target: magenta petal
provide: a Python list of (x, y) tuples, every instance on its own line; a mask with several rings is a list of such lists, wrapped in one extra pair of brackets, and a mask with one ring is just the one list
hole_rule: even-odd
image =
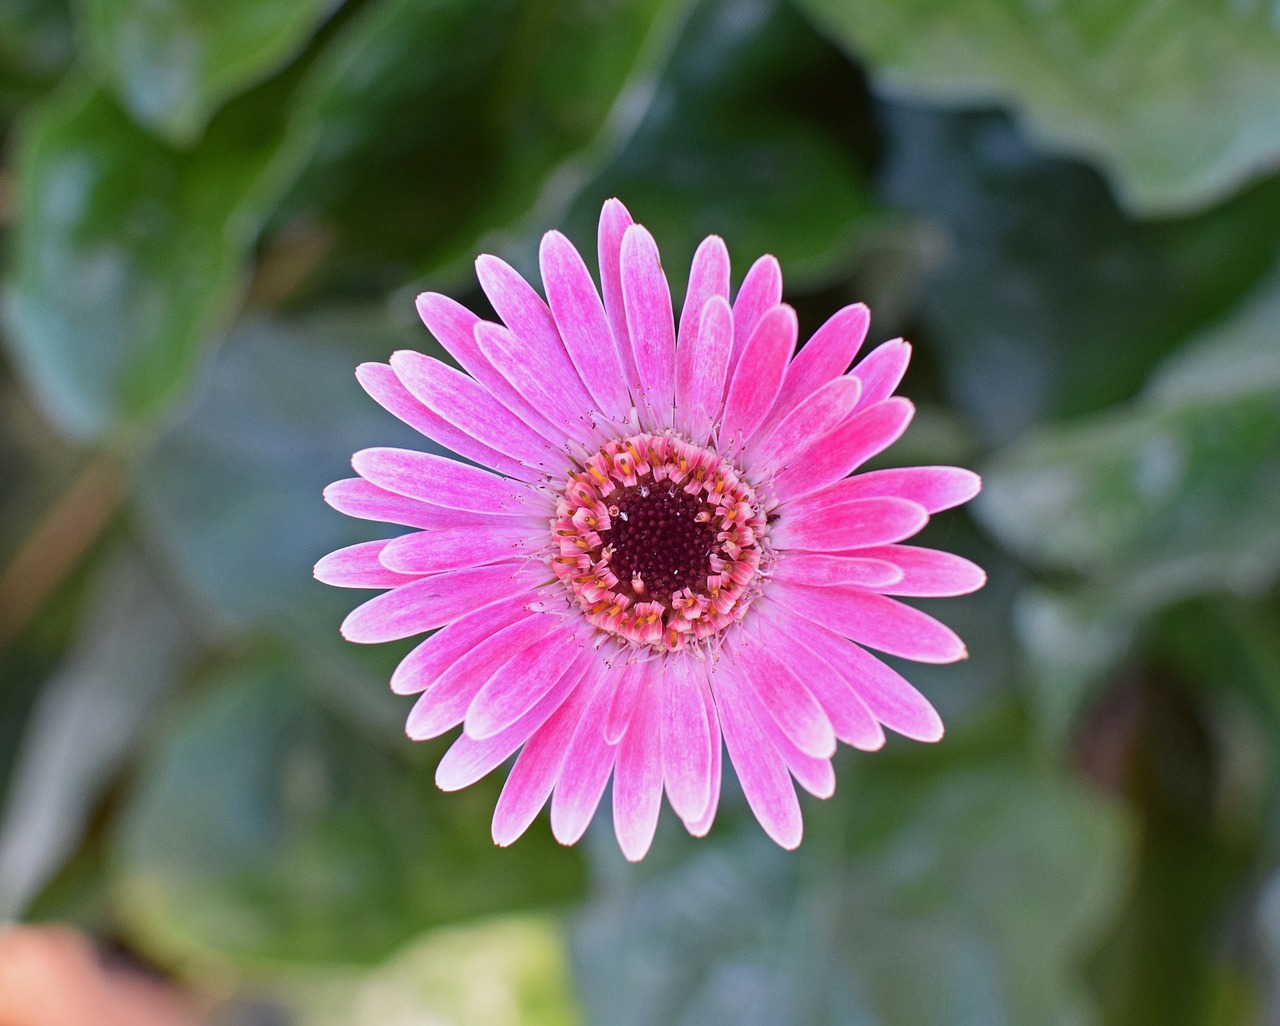
[(797, 503), (822, 509), (838, 501), (876, 496), (897, 496), (919, 503), (931, 514), (960, 505), (970, 500), (980, 491), (981, 480), (977, 474), (960, 468), (943, 466), (922, 466), (871, 471), (839, 482), (821, 491), (812, 493)]
[(519, 660), (519, 665), (508, 665), (489, 679), (475, 696), (467, 710), (464, 722), (464, 731), (477, 740), (492, 736), (516, 721), (561, 681), (567, 667), (579, 657), (586, 647), (587, 636), (575, 621), (567, 621), (560, 631), (539, 643), (538, 650)]
[(794, 309), (780, 304), (765, 313), (746, 342), (741, 359), (726, 391), (725, 405), (718, 434), (719, 446), (726, 452), (735, 453), (749, 442), (776, 399), (788, 363), (794, 351), (798, 334), (798, 325)]
[(523, 338), (502, 326), (481, 322), (476, 329), (477, 342), (483, 352), (513, 385), (525, 399), (537, 407), (556, 429), (558, 436), (555, 441), (562, 445), (569, 437), (583, 442), (592, 437), (593, 426), (589, 414), (593, 406), (587, 396), (579, 397), (573, 390), (566, 388), (564, 374), (547, 357), (546, 349), (527, 345)]
[(817, 439), (779, 473), (774, 482), (776, 493), (780, 499), (786, 500), (803, 496), (832, 484), (851, 473), (867, 460), (881, 452), (899, 438), (908, 426), (914, 413), (914, 406), (905, 399), (894, 397), (854, 414), (833, 431)]
[(615, 348), (626, 374), (626, 381), (635, 400), (639, 402), (641, 394), (641, 385), (627, 323), (622, 283), (621, 262), (622, 243), (626, 231), (634, 222), (620, 200), (610, 199), (603, 205), (599, 225), (598, 253), (603, 301), (608, 319)]
[(437, 628), (473, 609), (529, 589), (529, 583), (509, 565), (496, 565), (433, 575), (395, 589), (367, 601), (348, 614), (340, 629), (347, 640), (360, 643), (373, 643), (395, 640)]
[[(585, 671), (584, 660), (580, 660), (565, 676), (575, 680), (574, 689), (545, 724), (534, 733), (517, 758), (496, 805), (492, 822), (492, 837), (499, 846), (509, 846), (526, 831), (550, 797), (559, 777), (566, 758), (566, 748), (578, 724), (587, 695), (584, 689), (576, 684)], [(592, 654), (588, 652), (583, 655), (589, 660)]]
[(390, 570), (381, 564), (379, 557), (388, 541), (379, 540), (352, 545), (335, 551), (323, 557), (314, 567), (313, 574), (319, 582), (339, 587), (387, 589), (409, 583), (418, 578)]
[(521, 525), (500, 526), (470, 525), (411, 533), (391, 540), (382, 553), (383, 563), (390, 569), (405, 574), (426, 574), (477, 566), (519, 558), (529, 547), (529, 530)]
[(785, 761), (772, 744), (750, 710), (749, 698), (732, 672), (716, 672), (713, 683), (725, 744), (750, 808), (768, 835), (783, 848), (794, 849), (800, 844), (803, 831), (800, 809)]
[(890, 397), (901, 381), (910, 362), (911, 345), (900, 338), (881, 345), (866, 356), (851, 372), (862, 381), (863, 390), (858, 409), (865, 409)]
[[(388, 491), (362, 478), (349, 478), (334, 482), (325, 488), (322, 498), (333, 508), (351, 517), (420, 528), (440, 526), (444, 517), (457, 512)], [(467, 512), (461, 515), (470, 518), (472, 523), (478, 522), (485, 514)]]
[(852, 413), (859, 399), (861, 386), (856, 378), (845, 377), (834, 379), (815, 391), (799, 404), (772, 430), (757, 432), (756, 448), (750, 459), (752, 466), (762, 469), (786, 465), (796, 458), (817, 439), (832, 432)]
[(648, 231), (637, 224), (627, 229), (623, 239), (621, 257), (622, 288), (629, 336), (652, 429), (659, 430), (672, 425), (675, 385), (675, 334), (671, 299), (668, 284), (662, 270), (657, 247)]
[[(764, 255), (755, 261), (746, 274), (733, 304), (734, 324), (734, 338), (744, 342), (749, 339), (759, 322), (769, 310), (782, 302), (782, 278), (780, 266), (772, 255)], [(731, 381), (743, 352), (740, 345), (732, 356), (727, 381)]]
[(799, 639), (840, 673), (856, 692), (873, 715), (885, 726), (911, 739), (928, 742), (940, 740), (944, 731), (942, 721), (930, 703), (904, 678), (878, 659), (855, 644), (815, 625), (801, 623), (793, 626)]
[(392, 355), (391, 366), (409, 391), (426, 406), (458, 430), (481, 441), (488, 447), (526, 464), (550, 468), (556, 461), (549, 441), (529, 428), (521, 419), (472, 378), (437, 360), (411, 351), (401, 350)]
[(724, 383), (734, 343), (732, 312), (726, 300), (719, 296), (713, 296), (704, 307), (698, 332), (690, 347), (687, 390), (683, 400), (691, 440), (698, 444), (704, 444), (710, 436), (713, 426), (719, 421), (723, 407)]
[[(420, 693), (430, 687), (447, 670), (462, 657), (513, 623), (530, 617), (529, 606), (531, 594), (500, 600), (467, 613), (434, 633), (411, 651), (400, 663), (392, 674), (390, 686), (393, 693), (405, 695)], [(547, 621), (549, 630), (557, 621), (542, 614), (532, 614)]]
[(550, 615), (535, 613), (500, 630), (485, 641), (462, 654), (436, 679), (414, 705), (407, 720), (406, 734), (417, 741), (437, 736), (454, 727), (462, 721), (472, 701), (486, 683), (514, 660), (521, 659), (535, 645), (555, 646), (557, 634), (563, 629), (563, 619)]
[(889, 561), (903, 572), (903, 580), (876, 589), (890, 595), (924, 597), (950, 597), (968, 594), (981, 588), (986, 583), (986, 574), (980, 567), (965, 558), (946, 552), (913, 546), (888, 545), (880, 548), (868, 550), (865, 554), (879, 560)]
[(565, 236), (554, 231), (544, 235), (540, 249), (540, 263), (544, 287), (558, 329), (567, 351), (583, 382), (603, 413), (610, 419), (620, 422), (627, 416), (631, 404), (627, 389), (626, 373), (616, 346), (601, 343), (611, 337), (609, 322), (599, 295), (581, 256)]
[(647, 853), (655, 833), (660, 810), (663, 785), (662, 737), (661, 725), (663, 704), (658, 689), (642, 694), (626, 734), (618, 746), (613, 785), (613, 808), (615, 833), (624, 856), (630, 861), (638, 861)]
[(815, 757), (824, 758), (835, 753), (836, 740), (832, 726), (813, 694), (780, 657), (761, 644), (758, 639), (742, 631), (733, 638), (731, 657), (754, 693), (782, 731), (798, 748)]
[(926, 663), (949, 663), (968, 657), (964, 645), (954, 632), (923, 612), (872, 592), (834, 587), (815, 588), (779, 581), (770, 592), (772, 598), (808, 619), (855, 641), (891, 655)]
[(830, 507), (821, 514), (814, 513), (801, 517), (791, 517), (785, 505), (779, 515), (774, 534), (775, 543), (779, 549), (794, 549), (819, 552), (840, 552), (893, 543), (912, 536), (922, 529), (928, 521), (928, 515), (922, 506), (904, 499), (884, 497), (853, 500)]
[(391, 366), (377, 363), (364, 363), (357, 370), (357, 378), (366, 391), (383, 407), (416, 430), (451, 450), (482, 465), (523, 481), (533, 481), (542, 475), (538, 469), (524, 466), (521, 462), (501, 453), (454, 426), (426, 406), (405, 387)]
[(674, 659), (665, 677), (662, 695), (662, 756), (665, 785), (671, 805), (684, 822), (696, 822), (704, 815), (711, 798), (712, 730), (692, 666), (692, 657)]
[(869, 311), (863, 303), (844, 307), (825, 322), (803, 346), (788, 367), (778, 397), (762, 429), (762, 434), (767, 434), (797, 407), (819, 389), (845, 374), (865, 338), (869, 323)]
[(797, 552), (786, 554), (773, 569), (774, 579), (817, 587), (845, 586), (849, 585), (876, 590), (883, 590), (901, 582), (905, 575), (899, 567), (883, 558), (867, 558), (860, 549), (859, 555), (838, 555)]
[[(584, 710), (567, 749), (566, 759), (552, 799), (551, 818), (553, 834), (564, 845), (574, 844), (579, 840), (596, 811), (613, 768), (617, 748), (605, 740), (601, 724), (613, 692), (613, 681), (619, 669), (602, 666), (592, 671), (596, 678), (590, 701)], [(582, 687), (587, 687), (589, 682), (585, 680)]]

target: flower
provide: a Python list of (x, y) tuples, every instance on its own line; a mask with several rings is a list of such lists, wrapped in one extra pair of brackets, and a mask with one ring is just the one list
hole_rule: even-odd
[(358, 381), (385, 408), (468, 463), (427, 453), (377, 447), (354, 454), (355, 478), (334, 483), (324, 497), (343, 513), (415, 528), (411, 533), (341, 549), (318, 562), (315, 576), (337, 586), (387, 589), (348, 615), (341, 630), (351, 642), (381, 642), (433, 631), (393, 672), (392, 690), (420, 696), (407, 719), (407, 735), (420, 740), (464, 727), (436, 770), (445, 791), (468, 786), (518, 753), (495, 809), (492, 836), (502, 846), (520, 837), (550, 798), (552, 833), (566, 845), (581, 838), (612, 776), (614, 832), (627, 859), (643, 858), (654, 836), (663, 791), (690, 833), (703, 836), (717, 814), (724, 744), (749, 806), (770, 838), (790, 849), (802, 839), (801, 813), (791, 778), (816, 797), (832, 795), (837, 740), (869, 752), (884, 744), (883, 726), (920, 741), (942, 737), (942, 722), (924, 696), (866, 649), (933, 664), (962, 659), (966, 649), (951, 629), (891, 596), (947, 596), (973, 591), (986, 579), (978, 566), (949, 553), (899, 544), (922, 529), (931, 514), (967, 501), (980, 489), (977, 475), (951, 466), (854, 472), (903, 434), (915, 408), (893, 393), (907, 367), (911, 347), (900, 339), (883, 344), (846, 373), (867, 332), (869, 313), (860, 303), (840, 310), (797, 352), (797, 315), (783, 303), (780, 266), (767, 255), (752, 265), (731, 305), (729, 256), (721, 238), (709, 237), (696, 252), (678, 325), (655, 242), (616, 199), (603, 207), (598, 234), (603, 302), (581, 257), (564, 235), (549, 231), (539, 250), (546, 301), (506, 263), (489, 255), (477, 259), (478, 280), (503, 323), (489, 323), (439, 293), (419, 296), (421, 318), (462, 370), (410, 350), (358, 369)]

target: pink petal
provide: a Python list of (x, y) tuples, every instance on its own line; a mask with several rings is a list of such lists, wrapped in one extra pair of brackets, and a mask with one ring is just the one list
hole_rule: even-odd
[(475, 697), (491, 678), (506, 671), (506, 667), (516, 661), (527, 663), (533, 656), (525, 656), (534, 646), (558, 647), (564, 621), (558, 617), (542, 614), (533, 614), (498, 631), (485, 641), (462, 654), (435, 680), (415, 704), (408, 718), (405, 732), (416, 741), (438, 736), (461, 722)]
[(549, 798), (561, 773), (566, 757), (566, 748), (579, 722), (588, 693), (576, 682), (581, 680), (594, 653), (585, 651), (584, 656), (564, 675), (575, 680), (574, 689), (545, 724), (533, 734), (517, 758), (495, 808), (492, 823), (492, 837), (499, 846), (509, 846), (526, 831)]
[(709, 438), (713, 425), (718, 422), (723, 408), (724, 384), (734, 343), (732, 311), (724, 297), (713, 296), (704, 307), (697, 335), (690, 346), (687, 391), (682, 400), (682, 411), (688, 419), (690, 441), (703, 445)]
[(795, 348), (798, 334), (798, 324), (794, 310), (787, 305), (779, 305), (769, 310), (759, 321), (745, 345), (741, 360), (728, 387), (718, 437), (721, 446), (734, 453), (749, 442), (776, 399), (787, 365)]
[[(734, 322), (734, 338), (740, 340), (749, 339), (760, 319), (782, 301), (782, 278), (780, 266), (772, 255), (763, 255), (753, 263), (744, 279), (733, 304)], [(740, 345), (732, 356), (727, 381), (731, 381), (742, 353)]]
[(648, 231), (638, 224), (627, 229), (622, 242), (621, 261), (622, 288), (629, 335), (652, 430), (672, 426), (675, 383), (675, 335), (671, 299), (668, 284), (662, 270), (657, 247)]
[(420, 317), (431, 332), (461, 367), (504, 405), (549, 440), (563, 442), (562, 433), (556, 431), (534, 406), (523, 397), (480, 350), (475, 338), (475, 328), (482, 321), (479, 317), (452, 299), (438, 293), (426, 292), (417, 297), (416, 305)]
[(619, 361), (624, 368), (629, 389), (636, 402), (640, 401), (641, 385), (627, 324), (621, 273), (621, 250), (625, 232), (634, 222), (621, 202), (611, 198), (603, 205), (599, 225), (598, 253), (603, 300), (615, 347), (619, 355)]
[(941, 719), (928, 701), (906, 680), (878, 659), (851, 642), (813, 624), (793, 623), (788, 626), (794, 630), (797, 638), (841, 674), (876, 718), (887, 727), (911, 739), (928, 742), (936, 741), (943, 736), (944, 728)]
[(836, 740), (832, 726), (816, 699), (801, 680), (772, 652), (750, 634), (741, 631), (733, 638), (732, 649), (726, 648), (745, 681), (759, 698), (762, 705), (784, 733), (802, 750), (818, 758), (830, 757), (836, 750)]
[[(571, 845), (579, 840), (597, 809), (613, 767), (617, 748), (606, 741), (601, 724), (611, 699), (618, 667), (601, 666), (592, 671), (596, 676), (594, 689), (568, 745), (566, 759), (552, 799), (551, 818), (553, 834), (562, 844)], [(588, 680), (581, 687), (588, 687)]]
[(876, 588), (885, 594), (922, 597), (950, 597), (968, 594), (981, 588), (986, 583), (986, 574), (980, 567), (965, 558), (946, 552), (913, 546), (890, 545), (868, 551), (864, 554), (879, 560), (889, 561), (903, 572), (904, 580)]
[(495, 256), (483, 255), (476, 259), (477, 276), (486, 295), (505, 325), (524, 345), (530, 356), (552, 373), (577, 410), (585, 410), (592, 407), (590, 396), (565, 347), (550, 309), (530, 284), (508, 264)]
[(871, 471), (848, 479), (798, 500), (796, 507), (811, 504), (820, 509), (840, 501), (876, 496), (897, 496), (919, 503), (931, 514), (963, 504), (973, 498), (980, 490), (981, 480), (977, 474), (960, 468), (941, 466), (924, 466)]
[[(438, 630), (412, 650), (400, 663), (392, 674), (390, 686), (394, 693), (404, 695), (420, 693), (435, 683), (440, 676), (462, 657), (513, 623), (530, 617), (529, 605), (532, 595), (520, 595), (497, 601), (468, 613)], [(559, 621), (544, 614), (532, 614), (547, 621), (548, 631)]]
[(509, 526), (468, 525), (416, 532), (393, 539), (383, 551), (382, 558), (388, 569), (407, 574), (426, 574), (516, 559), (537, 543), (535, 539), (531, 542), (529, 529), (518, 523)]
[(560, 682), (520, 719), (498, 734), (479, 740), (464, 733), (457, 738), (438, 764), (435, 777), (437, 785), (444, 791), (455, 791), (471, 785), (505, 762), (518, 748), (537, 735), (546, 723), (572, 703), (577, 693), (576, 687), (583, 674), (584, 667), (576, 663), (566, 668)]
[(370, 599), (352, 611), (343, 622), (341, 632), (347, 640), (360, 643), (375, 643), (403, 638), (434, 629), (480, 606), (531, 589), (528, 581), (510, 565), (502, 564), (434, 575), (403, 586)]
[[(701, 332), (703, 312), (709, 298), (718, 295), (728, 301), (730, 285), (730, 267), (729, 256), (723, 240), (716, 236), (710, 236), (701, 243), (693, 258), (679, 326), (676, 352), (675, 421), (677, 429), (690, 438), (695, 433), (690, 402), (695, 362), (699, 354), (698, 338)], [(721, 379), (721, 394), (723, 394), (723, 379)]]
[(713, 235), (706, 238), (699, 246), (693, 258), (679, 326), (677, 349), (677, 362), (682, 345), (693, 340), (699, 330), (702, 314), (707, 301), (716, 294), (728, 300), (730, 288), (730, 258), (723, 239)]
[(817, 439), (775, 477), (775, 492), (783, 501), (803, 496), (832, 484), (851, 473), (867, 460), (881, 452), (899, 438), (909, 424), (914, 413), (914, 406), (905, 399), (894, 397), (876, 405), (857, 412), (833, 431)]
[(851, 372), (862, 381), (863, 389), (858, 409), (865, 409), (890, 397), (904, 376), (911, 358), (911, 345), (901, 339), (896, 339), (881, 345), (866, 356)]
[(835, 430), (852, 412), (858, 401), (861, 385), (855, 377), (835, 378), (815, 391), (798, 405), (775, 427), (768, 431), (764, 429), (757, 433), (754, 453), (749, 457), (753, 468), (769, 468), (776, 465), (785, 466), (794, 460), (817, 439)]
[(692, 657), (675, 657), (671, 662), (663, 680), (662, 703), (662, 756), (665, 785), (672, 807), (684, 822), (696, 822), (704, 815), (711, 798), (712, 730), (694, 672)]
[(600, 298), (584, 262), (576, 249), (563, 234), (553, 231), (544, 235), (540, 249), (540, 264), (544, 288), (560, 335), (573, 363), (600, 410), (609, 419), (620, 422), (627, 417), (631, 404), (627, 389), (626, 372), (616, 347), (603, 342), (611, 337), (609, 322)]
[(651, 690), (642, 695), (626, 734), (618, 746), (613, 785), (613, 809), (615, 833), (624, 856), (630, 861), (638, 861), (647, 853), (655, 832), (660, 810), (663, 785), (662, 732), (662, 704), (660, 690)]
[(886, 653), (924, 663), (948, 663), (968, 657), (966, 649), (954, 632), (925, 613), (875, 593), (837, 587), (815, 588), (779, 581), (770, 589), (770, 596), (800, 615), (857, 642)]
[(401, 350), (393, 354), (390, 365), (410, 392), (432, 411), (457, 430), (482, 441), (486, 446), (524, 463), (550, 469), (558, 463), (554, 449), (548, 440), (535, 432), (475, 380), (437, 360), (411, 351)]
[(825, 322), (803, 346), (788, 367), (777, 399), (762, 429), (762, 434), (768, 432), (820, 388), (844, 375), (866, 336), (870, 315), (866, 306), (860, 303), (844, 307)]
[(836, 555), (789, 552), (775, 566), (772, 572), (774, 578), (815, 587), (846, 586), (851, 585), (868, 589), (881, 590), (899, 583), (905, 575), (899, 567), (883, 558), (867, 558), (862, 555)]
[(815, 513), (795, 518), (785, 506), (780, 510), (774, 532), (774, 543), (780, 549), (839, 552), (900, 541), (915, 534), (925, 526), (929, 518), (923, 507), (904, 499), (886, 497), (858, 499), (832, 506), (821, 514)]
[(685, 825), (689, 833), (696, 837), (704, 836), (709, 832), (717, 812), (722, 780), (722, 753), (721, 734), (717, 710), (705, 667), (700, 664), (695, 666), (693, 675), (701, 695), (711, 737), (711, 750), (712, 758), (710, 770), (709, 793), (709, 801), (706, 811), (695, 821), (687, 821)]
[(443, 526), (451, 516), (460, 518), (452, 522), (478, 523), (485, 514), (447, 509), (388, 491), (362, 478), (349, 478), (333, 482), (324, 489), (323, 498), (333, 508), (349, 516), (376, 521), (420, 528)]
[(829, 758), (818, 758), (801, 751), (776, 724), (756, 694), (750, 689), (743, 689), (752, 715), (775, 749), (783, 758), (790, 772), (804, 789), (817, 798), (830, 798), (835, 789), (835, 774)]
[(652, 687), (651, 676), (653, 666), (651, 661), (624, 664), (614, 679), (614, 691), (603, 726), (605, 740), (611, 744), (617, 744), (625, 734), (643, 691)]
[(522, 484), (455, 460), (433, 454), (394, 448), (369, 448), (357, 452), (352, 458), (353, 466), (362, 477), (384, 490), (438, 506), (483, 513), (517, 516), (543, 515), (546, 501)]
[(553, 636), (540, 643), (525, 656), (518, 657), (490, 678), (477, 693), (467, 710), (464, 722), (464, 731), (473, 738), (482, 739), (496, 734), (518, 720), (557, 684), (569, 663), (577, 658), (587, 647), (589, 636), (579, 621), (570, 620)]
[(584, 441), (593, 437), (593, 425), (589, 415), (594, 406), (592, 400), (566, 387), (564, 375), (554, 361), (548, 360), (546, 349), (528, 345), (522, 337), (502, 326), (481, 322), (476, 329), (477, 342), (483, 352), (522, 395), (542, 412), (559, 433), (561, 443), (566, 437)]
[(416, 430), (451, 450), (482, 465), (523, 481), (536, 481), (542, 475), (538, 469), (528, 467), (481, 442), (455, 427), (423, 404), (407, 390), (390, 365), (366, 362), (357, 368), (357, 378), (366, 391), (384, 408)]
[(718, 667), (712, 683), (728, 752), (750, 807), (766, 833), (783, 848), (794, 849), (799, 845), (803, 831), (800, 809), (785, 762), (774, 747), (750, 710), (750, 702), (735, 674)]
[(762, 610), (763, 632), (767, 642), (806, 684), (829, 718), (837, 738), (862, 750), (873, 751), (884, 746), (885, 738), (879, 723), (853, 688), (829, 662), (806, 646), (805, 640), (811, 633), (821, 631), (816, 625), (802, 623), (797, 631), (794, 619), (770, 603)]
[(313, 572), (316, 579), (323, 583), (339, 587), (384, 589), (397, 587), (415, 580), (415, 576), (398, 573), (388, 569), (380, 563), (379, 557), (388, 540), (377, 540), (349, 546), (330, 553), (316, 563)]

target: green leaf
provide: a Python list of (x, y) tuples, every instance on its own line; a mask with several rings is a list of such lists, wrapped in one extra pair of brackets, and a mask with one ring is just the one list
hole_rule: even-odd
[(581, 863), (540, 830), (509, 850), (494, 847), (488, 832), (494, 789), (482, 785), (452, 796), (436, 790), (429, 765), (392, 756), (310, 702), (291, 670), (264, 665), (233, 670), (207, 682), (146, 759), (117, 836), (118, 907), (129, 922), (134, 942), (163, 958), (204, 957), (247, 967), (310, 963), (373, 964), (430, 926), (568, 901), (582, 888)]
[(74, 48), (70, 13), (65, 0), (0, 0), (0, 110), (39, 87), (47, 84), (63, 71), (70, 62)]
[(93, 584), (88, 610), (65, 658), (41, 688), (25, 730), (0, 811), (0, 917), (11, 919), (20, 915), (79, 842), (91, 816), (143, 728), (161, 702), (181, 683), (194, 653), (194, 638), (156, 574), (131, 550), (119, 550), (107, 561)]
[(1250, 289), (1266, 279), (1275, 258), (1274, 238), (1280, 234), (1280, 178), (1273, 178), (1202, 215), (1182, 220), (1138, 223), (1123, 216), (1108, 194), (1104, 182), (1090, 169), (1035, 153), (1005, 117), (943, 113), (891, 102), (881, 107), (886, 147), (878, 179), (888, 201), (923, 219), (929, 265), (918, 288), (919, 327), (911, 335), (941, 366), (947, 393), (991, 441), (1008, 442), (1039, 420), (1090, 413), (1133, 396), (1157, 362), (1195, 333), (1231, 313)]
[(289, 209), (318, 215), (337, 226), (343, 262), (335, 285), (349, 289), (353, 280), (372, 276), (380, 288), (399, 283), (424, 268), (429, 273), (470, 263), (480, 238), (522, 216), (544, 192), (563, 193), (566, 185), (547, 182), (588, 151), (610, 145), (620, 116), (644, 98), (649, 76), (688, 0), (631, 0), (609, 6), (580, 1), (456, 0), (427, 4), (409, 0), (382, 0), (367, 6), (343, 28), (317, 63), (298, 105), (300, 117), (315, 116), (320, 135), (316, 152), (289, 203)]
[(190, 145), (198, 139), (214, 113), (230, 99), (261, 82), (293, 58), (341, 0), (291, 0), (287, 3), (264, 3), (257, 0), (219, 0), (214, 4), (197, 0), (79, 0), (88, 46), (134, 119), (176, 145)]
[(591, 239), (602, 202), (618, 195), (661, 244), (665, 263), (679, 277), (702, 238), (713, 233), (723, 236), (737, 260), (739, 276), (760, 253), (772, 253), (780, 260), (790, 286), (813, 289), (844, 275), (872, 208), (855, 155), (839, 133), (829, 131), (811, 117), (812, 98), (853, 86), (836, 54), (784, 4), (727, 1), (700, 3), (693, 9), (642, 120), (624, 146), (579, 193), (567, 219), (574, 238)]
[(353, 374), (361, 360), (385, 360), (393, 350), (430, 341), (425, 329), (401, 330), (376, 313), (319, 316), (292, 324), (256, 320), (240, 325), (221, 352), (206, 392), (187, 416), (161, 437), (138, 468), (136, 509), (154, 542), (164, 548), (186, 588), (202, 603), (214, 625), (231, 638), (264, 637), (289, 642), (341, 706), (398, 737), (406, 708), (391, 696), (386, 681), (401, 650), (398, 646), (354, 646), (342, 640), (337, 629), (344, 615), (370, 593), (327, 587), (312, 579), (313, 563), (333, 549), (401, 530), (344, 516), (326, 506), (320, 494), (329, 482), (354, 475), (349, 462), (354, 451), (374, 444), (433, 450), (434, 445), (381, 409), (358, 385)]
[(650, 875), (601, 874), (605, 887), (574, 933), (574, 952), (589, 1020), (624, 1024), (874, 1023), (886, 1026), (988, 1026), (992, 1023), (1045, 1024), (1089, 1020), (1081, 975), (1083, 956), (1097, 937), (1120, 882), (1127, 837), (1114, 814), (1073, 787), (1016, 761), (985, 759), (976, 766), (919, 774), (880, 756), (876, 769), (843, 782), (832, 802), (807, 809), (808, 837), (796, 855), (781, 852), (755, 833), (723, 843), (706, 842), (678, 862)]
[(100, 92), (74, 87), (39, 109), (25, 127), (16, 160), (18, 223), (13, 265), (4, 295), (9, 337), (16, 363), (54, 422), (78, 440), (100, 440), (142, 430), (164, 415), (190, 384), (207, 346), (216, 338), (237, 304), (251, 244), (284, 179), (291, 173), (295, 146), (272, 115), (273, 96), (255, 95), (228, 109), (212, 126), (201, 147), (186, 154), (174, 151), (141, 132)]
[(1272, 4), (1238, 4), (1177, 0), (1157, 5), (1135, 0), (1099, 0), (1070, 4), (1036, 5), (1010, 0), (966, 0), (961, 4), (926, 0), (801, 0), (816, 23), (867, 65), (884, 91), (952, 106), (1003, 103), (1013, 106), (1035, 136), (1058, 152), (1090, 159), (1103, 167), (1127, 207), (1145, 214), (1184, 212), (1212, 202), (1274, 166), (1280, 149), (1280, 26)]
[(1201, 592), (1228, 588), (1252, 593), (1270, 584), (1280, 568), (1280, 400), (1280, 287), (1273, 282), (1242, 313), (1206, 334), (1157, 374), (1145, 395), (1126, 409), (1030, 435), (1002, 454), (985, 474), (986, 487), (974, 510), (1001, 542), (1035, 564), (1081, 574), (1114, 605), (1124, 605), (1134, 616)]

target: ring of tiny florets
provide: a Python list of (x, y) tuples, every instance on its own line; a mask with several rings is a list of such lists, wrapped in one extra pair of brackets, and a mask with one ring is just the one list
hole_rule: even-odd
[(609, 442), (568, 476), (551, 523), (554, 573), (569, 590), (585, 618), (602, 632), (638, 646), (673, 652), (718, 637), (727, 626), (740, 620), (756, 591), (762, 560), (767, 554), (768, 521), (754, 489), (733, 464), (709, 450), (670, 435), (637, 434)]

